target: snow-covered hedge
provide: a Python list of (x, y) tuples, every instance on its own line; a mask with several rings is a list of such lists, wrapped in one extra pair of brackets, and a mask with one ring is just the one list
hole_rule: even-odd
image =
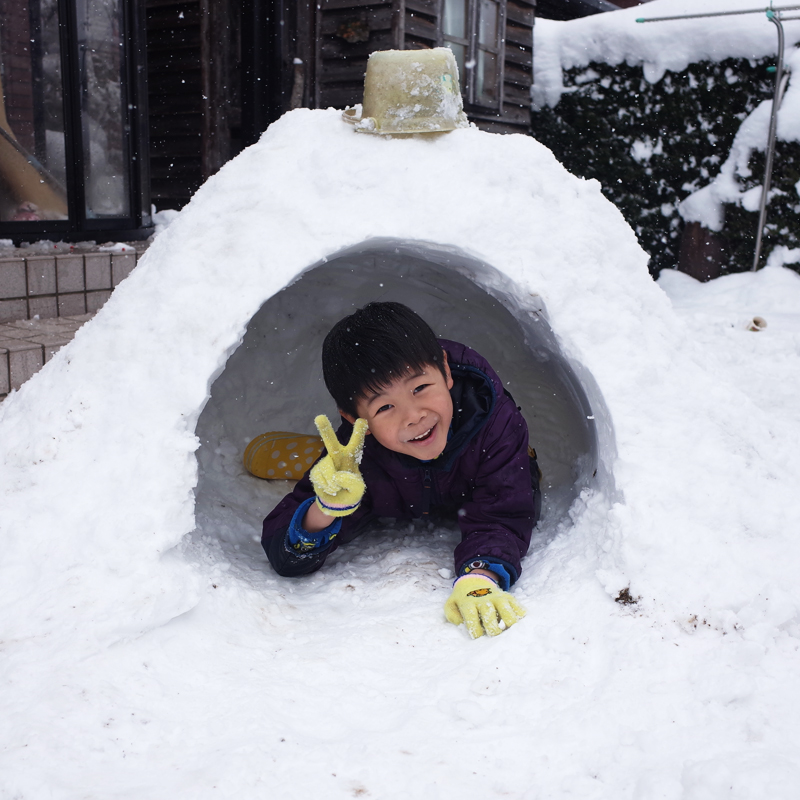
[[(635, 18), (723, 10), (716, 0), (688, 3), (683, 0), (657, 0), (648, 6), (567, 22), (537, 21), (533, 132), (574, 173), (599, 180), (607, 197), (617, 205), (651, 256), (651, 272), (677, 267), (685, 221), (696, 221), (722, 236), (724, 272), (748, 270), (752, 264), (767, 129), (775, 76), (766, 68), (774, 64), (777, 41), (774, 27), (761, 15), (639, 24)], [(800, 223), (797, 186), (800, 175), (800, 114), (795, 122), (791, 85), (782, 108), (764, 253), (779, 263), (800, 259)], [(787, 63), (792, 67), (794, 42), (799, 38), (797, 23), (787, 22)], [(730, 0), (724, 8), (748, 7), (746, 0)]]
[[(605, 195), (616, 204), (636, 232), (643, 247), (651, 256), (650, 268), (653, 273), (677, 266), (683, 225), (678, 206), (688, 194), (704, 186), (724, 162), (740, 124), (769, 93), (769, 82), (764, 63), (729, 58), (720, 63), (702, 62), (679, 74), (667, 74), (655, 85), (645, 80), (641, 66), (594, 64), (566, 71), (565, 84), (569, 90), (555, 108), (546, 107), (534, 114), (534, 133), (571, 172), (600, 181)], [(750, 213), (739, 214), (724, 227), (726, 236), (738, 242), (732, 252), (731, 269), (749, 268), (756, 225)], [(744, 260), (738, 258), (744, 249)]]

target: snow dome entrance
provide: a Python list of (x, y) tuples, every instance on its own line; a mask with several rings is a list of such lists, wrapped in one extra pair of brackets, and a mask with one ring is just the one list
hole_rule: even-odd
[(235, 515), (250, 517), (248, 526), (256, 524), (260, 511), (250, 507), (254, 490), (267, 512), (291, 484), (286, 481), (265, 482), (247, 475), (240, 463), (245, 445), (257, 435), (272, 429), (314, 433), (313, 417), (326, 412), (335, 421), (336, 409), (324, 386), (320, 358), (322, 341), (330, 328), (343, 316), (373, 300), (402, 302), (417, 311), (440, 336), (466, 343), (489, 360), (522, 410), (543, 472), (544, 518), (556, 522), (597, 473), (598, 453), (595, 419), (603, 409), (592, 408), (580, 380), (560, 350), (540, 297), (515, 290), (511, 281), (495, 269), (452, 248), (425, 243), (375, 240), (339, 253), (302, 274), (295, 282), (266, 301), (250, 321), (244, 338), (212, 386), (210, 399), (198, 421), (200, 477), (197, 491), (199, 527), (208, 531), (208, 513), (214, 517), (213, 528), (224, 538), (237, 539)]

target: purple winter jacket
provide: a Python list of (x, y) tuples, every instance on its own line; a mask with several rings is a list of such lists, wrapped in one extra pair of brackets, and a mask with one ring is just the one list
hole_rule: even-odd
[[(455, 573), (474, 560), (487, 559), (503, 564), (513, 584), (521, 572), (520, 561), (528, 549), (533, 528), (539, 515), (538, 473), (532, 485), (527, 424), (496, 373), (482, 356), (464, 345), (447, 340), (439, 340), (447, 355), (454, 382), (451, 392), (454, 408), (450, 439), (442, 455), (428, 463), (387, 449), (370, 436), (366, 437), (361, 472), (367, 488), (359, 510), (342, 520), (341, 530), (326, 549), (300, 554), (287, 546), (287, 531), (297, 507), (315, 494), (307, 473), (263, 522), (262, 544), (272, 565), (280, 575), (295, 576), (317, 571), (335, 548), (353, 539), (379, 517), (410, 519), (424, 517), (432, 512), (449, 514), (458, 519), (463, 539), (454, 551)], [(337, 434), (341, 441), (348, 441), (353, 427), (344, 419)]]

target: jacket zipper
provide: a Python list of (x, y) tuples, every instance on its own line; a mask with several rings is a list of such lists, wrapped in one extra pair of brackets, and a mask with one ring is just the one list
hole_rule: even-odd
[(423, 475), (422, 511), (422, 516), (428, 516), (430, 511), (432, 488), (432, 481), (430, 469), (425, 469)]

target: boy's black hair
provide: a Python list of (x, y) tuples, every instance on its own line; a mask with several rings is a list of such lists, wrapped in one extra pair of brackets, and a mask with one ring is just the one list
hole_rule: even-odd
[(358, 399), (378, 391), (409, 371), (435, 365), (446, 378), (442, 348), (432, 330), (422, 318), (405, 305), (394, 302), (372, 302), (337, 323), (326, 336), (322, 349), (323, 373), (326, 386), (340, 410), (354, 417), (358, 416), (356, 405)]

